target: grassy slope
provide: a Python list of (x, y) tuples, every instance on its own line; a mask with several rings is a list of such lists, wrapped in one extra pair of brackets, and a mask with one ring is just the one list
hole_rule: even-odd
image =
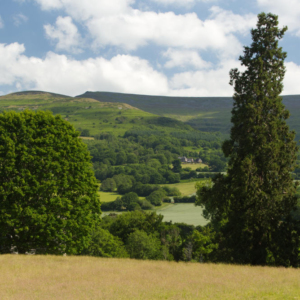
[[(87, 92), (81, 96), (95, 99), (106, 102), (118, 102), (127, 103), (142, 110), (160, 115), (177, 119), (186, 122), (195, 128), (204, 131), (219, 131), (228, 134), (231, 128), (230, 117), (231, 119), (232, 97), (168, 97), (158, 96), (136, 95), (116, 93), (100, 92)], [(283, 96), (283, 102), (291, 114), (291, 116), (288, 123), (292, 129), (299, 133), (298, 140), (300, 137), (300, 122), (299, 118), (300, 114), (300, 95), (295, 95), (291, 96)]]
[(21, 111), (25, 109), (36, 110), (50, 110), (55, 114), (59, 114), (64, 118), (74, 125), (76, 129), (89, 129), (92, 136), (101, 132), (111, 132), (115, 135), (122, 135), (128, 130), (132, 128), (148, 128), (155, 127), (156, 130), (162, 130), (170, 133), (174, 128), (174, 121), (178, 130), (192, 130), (191, 127), (175, 120), (168, 124), (161, 125), (161, 117), (155, 115), (141, 110), (124, 103), (107, 103), (101, 102), (88, 98), (74, 98), (66, 96), (42, 92), (24, 92), (20, 93), (15, 93), (0, 97), (0, 111), (9, 110)]
[(1, 255), (0, 260), (1, 271), (0, 290), (0, 299), (67, 299), (188, 299), (228, 299), (232, 300), (239, 299), (299, 299), (300, 291), (299, 279), (300, 275), (300, 269), (292, 269), (211, 264), (183, 263), (159, 261), (142, 261), (126, 259), (115, 259), (83, 257), (41, 256)]

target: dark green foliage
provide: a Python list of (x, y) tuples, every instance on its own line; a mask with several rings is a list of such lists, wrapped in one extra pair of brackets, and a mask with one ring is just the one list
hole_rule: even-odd
[(88, 129), (84, 129), (82, 130), (80, 135), (84, 137), (90, 137), (90, 131)]
[[(294, 226), (289, 226), (289, 215), (296, 206), (296, 184), (292, 181), (291, 173), (295, 167), (297, 147), (294, 141), (295, 133), (289, 131), (286, 121), (290, 113), (285, 109), (280, 96), (283, 87), (282, 83), (285, 71), (284, 62), (286, 55), (278, 45), (278, 40), (282, 38), (287, 28), (279, 29), (277, 16), (263, 13), (258, 16), (257, 28), (252, 30), (252, 36), (253, 42), (251, 47), (245, 47), (244, 55), (239, 59), (246, 70), (241, 73), (236, 69), (230, 71), (230, 83), (235, 86), (234, 105), (232, 112), (232, 121), (231, 138), (222, 145), (225, 156), (230, 157), (227, 176), (221, 174), (215, 178), (213, 187), (203, 187), (198, 191), (199, 203), (205, 206), (206, 212), (214, 224), (218, 223), (221, 228), (220, 259), (238, 263), (263, 264), (287, 265), (297, 265), (295, 261), (298, 254), (290, 248), (296, 248), (299, 241), (295, 241), (294, 246), (289, 246)], [(291, 251), (285, 255), (290, 259), (283, 259), (281, 254), (285, 251)], [(283, 233), (279, 237), (278, 232)]]
[(85, 255), (104, 257), (115, 257), (124, 258), (129, 257), (129, 256), (125, 248), (123, 243), (119, 238), (114, 236), (111, 234), (106, 230), (99, 227), (92, 232), (92, 237), (91, 242), (88, 247), (80, 254)]
[(112, 192), (116, 189), (117, 186), (115, 180), (112, 178), (108, 178), (102, 182), (101, 185), (100, 189), (103, 191), (107, 191)]
[(148, 213), (141, 211), (134, 211), (119, 215), (112, 223), (109, 228), (109, 230), (113, 235), (117, 236), (122, 239), (122, 241), (126, 244), (129, 235), (137, 230), (141, 230), (146, 232), (148, 234), (152, 234), (159, 230), (163, 217), (160, 215), (158, 215), (154, 212)]
[(130, 256), (130, 258), (141, 259), (150, 259), (154, 260), (158, 259), (162, 259), (162, 253), (161, 248), (162, 246), (159, 239), (154, 235), (152, 234), (148, 234), (144, 231), (136, 230), (128, 236), (126, 246), (126, 248)]
[(173, 169), (171, 170), (175, 173), (180, 173), (182, 169), (181, 161), (179, 159), (175, 159), (177, 160), (172, 161)]
[(159, 206), (161, 205), (164, 198), (167, 194), (165, 190), (163, 189), (159, 189), (153, 192), (148, 196), (146, 198), (151, 204), (155, 206)]
[(0, 220), (1, 252), (8, 252), (14, 247), (20, 254), (35, 248), (37, 253), (66, 253), (75, 254), (79, 253), (88, 245), (91, 238), (91, 231), (99, 224), (101, 211), (100, 204), (97, 194), (98, 185), (93, 173), (89, 154), (85, 144), (79, 139), (74, 127), (65, 121), (59, 116), (53, 117), (50, 112), (36, 112), (25, 111), (21, 113), (12, 112), (0, 114)]

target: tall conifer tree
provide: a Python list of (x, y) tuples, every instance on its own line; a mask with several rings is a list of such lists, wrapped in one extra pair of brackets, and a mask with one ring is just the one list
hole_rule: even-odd
[(279, 230), (285, 228), (291, 212), (296, 206), (296, 186), (293, 182), (291, 174), (295, 166), (297, 147), (294, 139), (296, 134), (290, 131), (286, 121), (290, 114), (285, 108), (280, 97), (283, 87), (282, 81), (285, 73), (284, 60), (287, 56), (278, 45), (278, 41), (282, 38), (287, 28), (278, 29), (278, 19), (276, 15), (261, 13), (258, 17), (257, 27), (251, 31), (253, 41), (250, 47), (244, 47), (244, 55), (239, 58), (246, 71), (240, 72), (236, 69), (230, 70), (230, 84), (234, 86), (234, 101), (231, 120), (233, 124), (230, 139), (224, 142), (223, 149), (225, 156), (229, 157), (228, 172), (226, 176), (220, 174), (215, 178), (213, 187), (203, 187), (198, 190), (199, 199), (198, 204), (205, 206), (205, 213), (215, 224), (219, 224), (224, 235), (224, 240), (219, 244), (225, 259), (238, 263), (265, 264), (272, 262), (276, 263), (278, 253), (282, 251), (281, 247), (287, 247), (284, 242), (280, 244), (277, 239)]

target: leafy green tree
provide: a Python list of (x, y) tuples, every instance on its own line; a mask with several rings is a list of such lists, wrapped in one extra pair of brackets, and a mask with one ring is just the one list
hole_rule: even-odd
[(154, 212), (148, 213), (142, 211), (136, 210), (138, 211), (127, 212), (120, 215), (114, 221), (109, 228), (109, 230), (113, 235), (117, 236), (122, 239), (122, 241), (126, 244), (129, 235), (137, 230), (142, 230), (149, 234), (153, 234), (158, 230), (161, 225), (163, 217), (162, 215), (158, 215)]
[[(296, 205), (296, 184), (292, 181), (291, 173), (295, 167), (297, 147), (294, 141), (295, 133), (290, 131), (286, 123), (289, 113), (285, 108), (280, 97), (283, 87), (282, 83), (285, 72), (284, 61), (286, 54), (278, 45), (278, 41), (282, 38), (287, 28), (279, 29), (277, 15), (261, 13), (258, 17), (257, 28), (252, 30), (252, 46), (244, 48), (244, 55), (239, 58), (246, 71), (241, 73), (236, 68), (230, 71), (230, 83), (235, 87), (234, 104), (232, 112), (232, 126), (230, 140), (223, 143), (223, 153), (229, 158), (228, 175), (219, 175), (213, 180), (214, 184), (212, 188), (204, 187), (198, 191), (199, 200), (198, 204), (204, 205), (208, 216), (214, 221), (220, 222), (224, 238), (220, 245), (223, 259), (239, 263), (262, 264), (267, 264), (271, 255), (275, 260), (285, 243), (290, 234), (286, 234), (278, 239), (277, 231), (282, 227), (287, 227), (283, 224), (289, 221), (289, 215)], [(282, 261), (275, 261), (274, 264), (282, 264)]]
[(135, 230), (137, 231), (135, 231), (129, 235), (128, 240), (127, 238), (126, 248), (130, 256), (130, 258), (141, 259), (152, 259), (154, 260), (158, 259), (162, 259), (163, 255), (162, 257), (161, 245), (160, 241), (155, 235), (151, 234), (148, 235), (145, 231)]
[(139, 199), (138, 195), (134, 192), (130, 192), (126, 194), (121, 198), (123, 205), (126, 209), (131, 211), (136, 209), (136, 206), (140, 204), (138, 204)]
[(116, 188), (116, 184), (113, 178), (108, 178), (102, 182), (101, 185), (100, 189), (103, 191), (108, 191), (113, 192)]
[(87, 255), (103, 257), (117, 257), (122, 258), (129, 257), (129, 256), (122, 241), (117, 237), (113, 236), (108, 230), (103, 229), (99, 227), (95, 229), (92, 233), (92, 237), (91, 242), (88, 247), (80, 254)]
[(160, 206), (162, 203), (163, 199), (167, 194), (165, 190), (161, 189), (160, 189), (153, 192), (148, 196), (146, 198), (152, 205), (156, 206)]
[(90, 137), (90, 133), (89, 129), (84, 129), (82, 130), (80, 135), (84, 137)]
[(92, 230), (99, 224), (101, 211), (99, 199), (97, 195), (98, 185), (94, 176), (90, 160), (91, 158), (85, 144), (78, 137), (79, 133), (75, 131), (74, 127), (59, 116), (54, 116), (49, 112), (37, 112), (25, 111), (20, 113), (12, 112), (5, 112), (0, 115), (0, 224), (1, 252), (8, 252), (13, 246), (20, 254), (35, 248), (37, 253), (63, 253), (78, 254), (90, 243)]
[(116, 164), (118, 165), (122, 165), (126, 163), (127, 159), (126, 153), (123, 151), (121, 151), (117, 154), (116, 159)]
[(172, 161), (173, 169), (172, 168), (173, 172), (178, 173), (180, 173), (181, 169), (182, 171), (181, 161), (178, 159), (176, 159)]

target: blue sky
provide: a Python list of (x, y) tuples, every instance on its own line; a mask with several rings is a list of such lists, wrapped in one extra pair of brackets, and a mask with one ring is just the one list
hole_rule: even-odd
[(300, 0), (246, 0), (93, 0), (0, 0), (0, 94), (26, 90), (41, 90), (75, 96), (89, 90), (158, 95), (187, 96), (231, 96), (233, 92), (232, 87), (228, 84), (230, 68), (240, 67), (238, 57), (242, 54), (243, 46), (251, 43), (250, 29), (255, 27), (258, 13), (263, 11), (278, 14), (281, 26), (286, 25), (290, 28), (280, 44), (288, 54), (283, 94), (300, 94), (300, 60), (299, 56), (300, 36)]

